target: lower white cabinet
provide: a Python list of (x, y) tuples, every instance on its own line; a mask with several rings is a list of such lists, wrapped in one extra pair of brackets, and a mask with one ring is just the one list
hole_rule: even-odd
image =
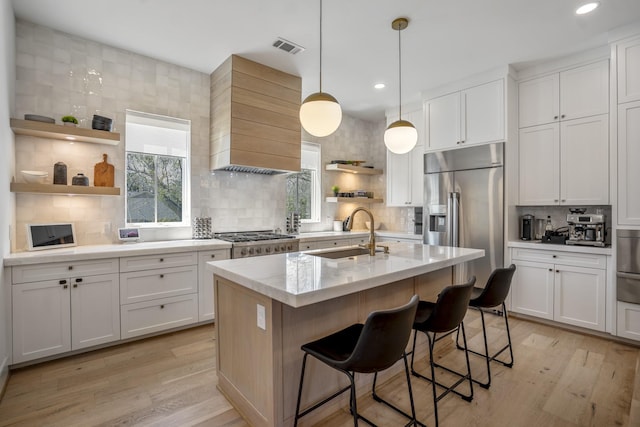
[(517, 266), (511, 289), (511, 311), (600, 331), (605, 331), (606, 290), (606, 255), (599, 255), (512, 248), (512, 261)]
[(114, 273), (94, 276), (66, 278), (14, 284), (12, 290), (13, 336), (13, 363), (19, 363), (74, 350), (115, 341), (120, 339), (120, 315), (118, 275)]
[(121, 306), (122, 325), (121, 334), (123, 339), (144, 335), (168, 329), (191, 324), (197, 322), (198, 318), (198, 298), (197, 294), (189, 294), (178, 296), (158, 299), (131, 304)]
[(213, 274), (207, 270), (206, 262), (230, 259), (229, 250), (213, 250), (211, 251), (202, 251), (198, 252), (198, 293), (199, 297), (198, 308), (198, 317), (199, 321), (205, 321), (214, 319), (215, 315), (214, 308), (214, 291)]
[(635, 340), (640, 340), (640, 304), (635, 304), (619, 301), (617, 303), (617, 334), (618, 336)]

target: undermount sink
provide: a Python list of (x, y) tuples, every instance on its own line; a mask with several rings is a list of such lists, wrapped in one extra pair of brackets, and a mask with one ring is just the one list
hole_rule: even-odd
[(310, 255), (327, 258), (334, 259), (344, 258), (361, 255), (369, 255), (369, 249), (365, 248), (357, 247), (350, 247), (346, 248), (325, 250), (327, 251), (310, 252), (308, 254)]

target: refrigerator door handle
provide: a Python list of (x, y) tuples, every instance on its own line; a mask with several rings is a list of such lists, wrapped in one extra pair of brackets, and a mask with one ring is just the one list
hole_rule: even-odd
[(450, 222), (449, 222), (451, 241), (451, 246), (458, 247), (459, 245), (459, 198), (460, 194), (457, 192), (453, 192), (449, 194), (448, 206), (448, 210), (450, 217)]

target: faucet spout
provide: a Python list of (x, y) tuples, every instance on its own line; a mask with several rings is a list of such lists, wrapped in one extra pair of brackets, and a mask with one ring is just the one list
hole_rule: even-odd
[(358, 212), (363, 211), (369, 216), (370, 222), (370, 227), (369, 242), (366, 246), (369, 251), (370, 256), (375, 256), (376, 247), (375, 240), (375, 236), (374, 229), (375, 231), (374, 221), (374, 217), (370, 211), (362, 207), (358, 207), (350, 215), (346, 225), (346, 229), (350, 231), (352, 229), (354, 216)]

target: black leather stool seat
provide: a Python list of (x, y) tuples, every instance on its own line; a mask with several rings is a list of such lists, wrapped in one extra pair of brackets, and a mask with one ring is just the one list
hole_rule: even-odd
[[(372, 392), (373, 398), (409, 418), (408, 425), (424, 425), (416, 421), (415, 411), (408, 364), (405, 349), (409, 340), (418, 304), (418, 297), (414, 295), (406, 305), (394, 309), (375, 311), (370, 314), (364, 324), (355, 324), (320, 339), (304, 344), (301, 348), (304, 353), (294, 424), (296, 426), (300, 418), (350, 389), (350, 411), (354, 419), (354, 426), (361, 419), (371, 425), (375, 425), (357, 412), (355, 373), (374, 373)], [(349, 378), (351, 384), (301, 412), (300, 409), (306, 363), (309, 354), (330, 367), (342, 372)], [(409, 394), (411, 410), (410, 414), (377, 396), (375, 388), (378, 373), (387, 369), (403, 358)]]

